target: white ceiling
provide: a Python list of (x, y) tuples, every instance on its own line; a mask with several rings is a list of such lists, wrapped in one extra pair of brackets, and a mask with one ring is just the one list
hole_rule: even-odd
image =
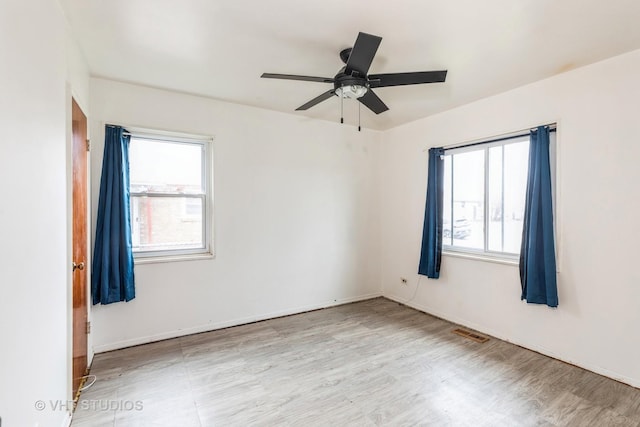
[[(320, 119), (340, 121), (340, 100), (334, 97), (304, 112), (294, 112), (295, 108), (330, 88), (331, 84), (259, 78), (263, 72), (333, 77), (343, 65), (338, 55), (340, 50), (352, 46), (359, 31), (380, 35), (383, 39), (369, 73), (384, 73), (448, 69), (446, 83), (380, 88), (375, 91), (391, 110), (377, 115), (363, 107), (362, 122), (365, 128), (386, 129), (609, 57), (640, 48), (640, 0), (439, 0), (358, 1), (340, 0), (308, 1), (290, 0), (59, 0), (88, 62), (92, 75), (178, 91)], [(356, 124), (358, 102), (345, 100), (345, 123)]]

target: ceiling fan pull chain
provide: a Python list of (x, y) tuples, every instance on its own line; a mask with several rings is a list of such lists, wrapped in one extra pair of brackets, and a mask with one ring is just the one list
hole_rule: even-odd
[(343, 99), (345, 99), (341, 96), (340, 95), (341, 105), (341, 124), (345, 123), (344, 122), (343, 115)]
[(360, 133), (361, 129), (361, 104), (362, 103), (358, 102), (358, 130)]

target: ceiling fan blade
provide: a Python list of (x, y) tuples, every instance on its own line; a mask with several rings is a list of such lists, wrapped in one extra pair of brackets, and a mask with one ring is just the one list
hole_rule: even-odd
[(268, 73), (264, 73), (260, 76), (263, 78), (281, 79), (290, 80), (307, 81), (325, 83), (331, 83), (335, 82), (333, 78), (321, 77), (308, 76), (296, 75), (280, 74)]
[(405, 73), (372, 74), (368, 76), (370, 87), (382, 87), (431, 83), (444, 82), (447, 74), (447, 70), (443, 70), (441, 71), (411, 72)]
[(335, 91), (336, 90), (332, 89), (328, 91), (309, 101), (296, 109), (296, 111), (305, 110), (306, 110), (328, 99), (335, 94)]
[(367, 92), (362, 97), (358, 98), (358, 102), (359, 101), (375, 113), (379, 114), (389, 109), (379, 97), (371, 90), (367, 90)]
[(362, 77), (366, 76), (374, 57), (381, 42), (382, 38), (380, 37), (360, 32), (352, 49), (345, 68), (345, 74), (351, 75), (355, 72)]

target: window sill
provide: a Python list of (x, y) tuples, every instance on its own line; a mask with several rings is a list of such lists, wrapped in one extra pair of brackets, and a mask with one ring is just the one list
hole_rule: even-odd
[(473, 254), (461, 252), (443, 250), (442, 254), (445, 256), (474, 260), (479, 261), (489, 262), (506, 265), (515, 266), (519, 266), (519, 259), (494, 257), (486, 255), (480, 254)]
[(137, 257), (134, 256), (134, 264), (148, 264), (161, 263), (174, 262), (191, 261), (213, 259), (215, 257), (213, 253), (200, 253), (198, 254), (172, 255), (163, 256)]

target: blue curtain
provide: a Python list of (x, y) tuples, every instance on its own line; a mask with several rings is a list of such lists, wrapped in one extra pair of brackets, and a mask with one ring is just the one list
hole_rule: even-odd
[(92, 298), (93, 304), (108, 304), (121, 301), (129, 301), (135, 298), (134, 270), (131, 233), (129, 189), (129, 166), (128, 151), (130, 136), (125, 135), (122, 127), (107, 125), (105, 131), (105, 141), (98, 209), (96, 233), (92, 270)]
[(555, 308), (558, 304), (553, 219), (551, 173), (549, 155), (549, 128), (541, 126), (537, 130), (531, 131), (530, 139), (529, 160), (523, 231), (520, 258), (520, 274), (522, 289), (521, 299), (531, 303), (544, 304)]
[(443, 214), (443, 191), (444, 169), (444, 148), (431, 148), (429, 151), (427, 192), (420, 259), (418, 273), (434, 279), (439, 278), (442, 248)]

